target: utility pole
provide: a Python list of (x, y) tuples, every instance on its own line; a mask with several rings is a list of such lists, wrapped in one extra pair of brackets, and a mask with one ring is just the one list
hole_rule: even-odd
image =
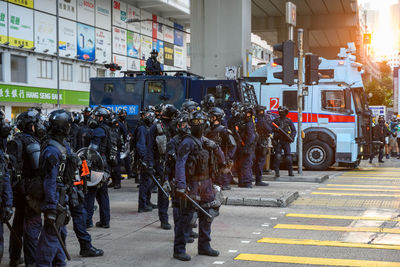
[(298, 113), (297, 146), (298, 162), (298, 173), (302, 175), (303, 155), (302, 131), (302, 120), (303, 98), (303, 44), (303, 29), (298, 29), (298, 93), (297, 95)]

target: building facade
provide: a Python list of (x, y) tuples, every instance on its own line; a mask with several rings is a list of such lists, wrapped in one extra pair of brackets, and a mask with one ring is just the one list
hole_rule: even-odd
[[(122, 71), (130, 70), (137, 71), (144, 70), (146, 60), (153, 48), (159, 52), (158, 58), (165, 70), (186, 69), (186, 36), (181, 25), (141, 8), (136, 7), (134, 1), (108, 0), (0, 0), (0, 108), (4, 109), (8, 118), (13, 119), (19, 113), (33, 106), (41, 107), (47, 112), (57, 107), (58, 102), (60, 107), (77, 110), (89, 104), (90, 78), (115, 75), (120, 77)], [(112, 74), (103, 64), (117, 63), (122, 69)], [(130, 18), (133, 22), (127, 23)]]

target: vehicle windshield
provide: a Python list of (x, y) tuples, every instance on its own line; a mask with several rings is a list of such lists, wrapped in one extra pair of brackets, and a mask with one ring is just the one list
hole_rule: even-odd
[(357, 111), (367, 111), (369, 110), (368, 105), (366, 99), (365, 93), (362, 87), (358, 87), (356, 88), (352, 88), (353, 95), (355, 107), (356, 107)]

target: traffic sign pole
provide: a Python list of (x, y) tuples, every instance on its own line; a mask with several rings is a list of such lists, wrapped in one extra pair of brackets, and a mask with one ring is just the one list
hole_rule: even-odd
[(297, 96), (298, 110), (298, 124), (297, 143), (298, 165), (298, 173), (302, 175), (303, 159), (302, 127), (302, 123), (303, 93), (303, 29), (298, 29), (298, 92)]

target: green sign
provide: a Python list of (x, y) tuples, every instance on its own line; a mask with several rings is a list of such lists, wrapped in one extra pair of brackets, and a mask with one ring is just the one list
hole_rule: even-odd
[[(10, 85), (4, 84), (0, 84), (0, 102), (6, 101), (9, 102), (39, 103), (57, 104), (57, 90), (55, 89), (21, 86)], [(60, 104), (75, 105), (80, 105), (85, 106), (89, 105), (89, 92), (68, 90), (60, 90)]]

